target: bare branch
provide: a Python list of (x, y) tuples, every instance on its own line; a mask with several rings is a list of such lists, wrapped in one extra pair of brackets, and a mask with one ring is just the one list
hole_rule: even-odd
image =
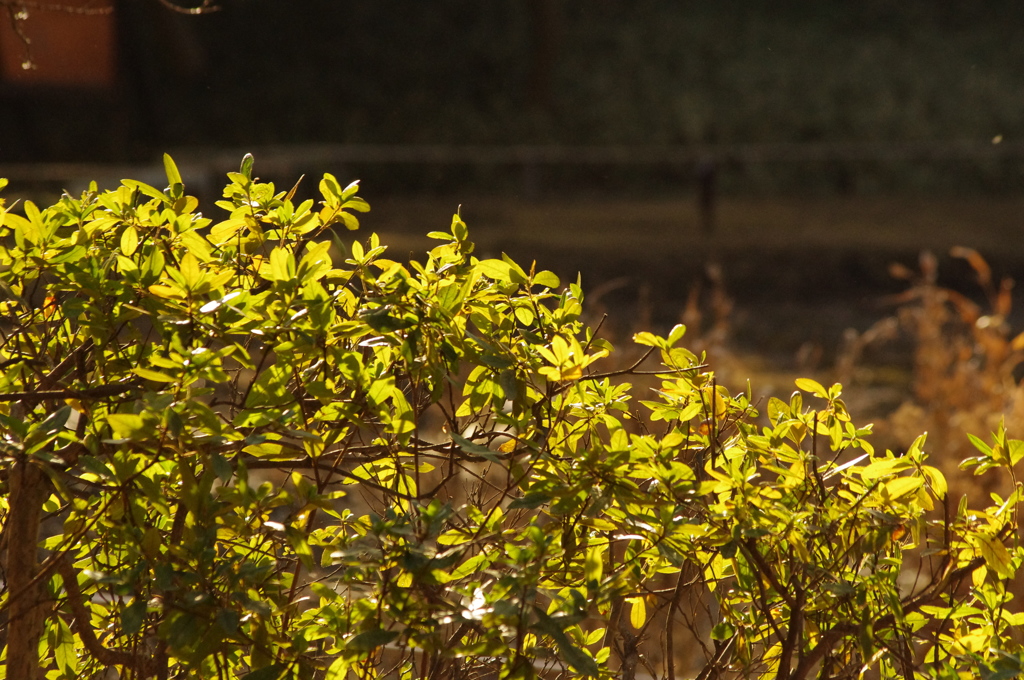
[(157, 0), (161, 5), (170, 10), (177, 13), (189, 15), (198, 15), (212, 13), (220, 10), (220, 7), (212, 3), (211, 0), (204, 0), (200, 6), (192, 8), (186, 7), (176, 4), (170, 0)]
[(114, 9), (113, 4), (101, 6), (74, 6), (57, 3), (42, 3), (29, 0), (0, 0), (0, 7), (4, 7), (9, 10), (22, 12), (29, 10), (44, 12), (55, 12), (80, 15), (108, 15), (113, 13)]

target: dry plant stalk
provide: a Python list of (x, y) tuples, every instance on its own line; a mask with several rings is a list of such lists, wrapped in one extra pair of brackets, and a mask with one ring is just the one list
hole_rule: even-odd
[(962, 459), (974, 452), (965, 434), (995, 430), (1004, 416), (1008, 433), (1019, 434), (1024, 428), (1024, 388), (1016, 372), (1024, 359), (1024, 333), (1014, 335), (1008, 321), (1012, 306), (1013, 279), (1003, 278), (997, 282), (987, 261), (974, 249), (955, 247), (950, 254), (969, 263), (985, 299), (981, 304), (964, 294), (938, 284), (938, 259), (930, 252), (921, 253), (918, 273), (896, 263), (890, 267), (894, 277), (911, 282), (907, 291), (891, 299), (899, 306), (895, 314), (882, 320), (863, 333), (849, 338), (846, 353), (840, 360), (839, 373), (848, 376), (865, 346), (893, 339), (903, 330), (913, 342), (911, 396), (889, 416), (887, 425), (897, 440), (908, 445), (921, 430), (930, 432), (930, 451), (948, 472)]

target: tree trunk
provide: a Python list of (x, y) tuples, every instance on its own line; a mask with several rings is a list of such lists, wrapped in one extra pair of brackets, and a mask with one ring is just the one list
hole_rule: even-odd
[(9, 602), (7, 670), (7, 678), (23, 680), (39, 680), (42, 676), (39, 666), (38, 647), (45, 621), (44, 590), (42, 582), (32, 582), (37, 574), (37, 557), (42, 506), (47, 496), (48, 486), (46, 476), (42, 469), (23, 457), (12, 466), (9, 477), (10, 491), (10, 510), (7, 529), (8, 538), (6, 571)]

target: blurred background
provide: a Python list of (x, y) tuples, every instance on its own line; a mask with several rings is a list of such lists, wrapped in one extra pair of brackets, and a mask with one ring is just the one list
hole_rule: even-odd
[[(0, 151), (4, 161), (147, 161), (164, 149), (186, 146), (228, 148), (294, 144), (631, 146), (686, 149), (722, 163), (721, 190), (864, 192), (903, 190), (1005, 191), (1019, 189), (1024, 178), (1018, 163), (1024, 122), (1024, 45), (1019, 37), (1023, 9), (1011, 1), (822, 3), (794, 0), (778, 3), (656, 1), (497, 0), (482, 4), (469, 0), (356, 2), (349, 0), (217, 0), (218, 11), (196, 16), (171, 11), (161, 0), (70, 0), (50, 4), (6, 0), (3, 5), (18, 9), (0, 32), (4, 90)], [(607, 176), (615, 187), (652, 191), (678, 188), (670, 167), (644, 168), (645, 173), (577, 173), (579, 187)], [(976, 148), (1000, 139), (1005, 146), (999, 154)], [(452, 176), (449, 189), (460, 189), (470, 178)], [(662, 160), (690, 160), (666, 153)], [(422, 184), (437, 189), (437, 177)]]
[[(61, 0), (58, 7), (6, 0), (0, 20), (0, 175), (11, 178), (7, 196), (57, 196), (62, 189), (80, 192), (90, 178), (112, 187), (128, 175), (161, 184), (160, 154), (170, 152), (182, 167), (189, 190), (209, 202), (246, 152), (255, 154), (257, 174), (287, 189), (305, 173), (304, 191), (312, 196), (315, 175), (329, 170), (343, 181), (359, 178), (374, 210), (363, 222), (402, 253), (421, 251), (426, 231), (445, 227), (459, 206), (484, 254), (510, 253), (572, 278), (581, 271), (595, 318), (608, 311), (605, 332), (623, 337), (640, 324), (666, 328), (679, 320), (738, 374), (791, 390), (790, 373), (800, 372), (874, 385), (871, 406), (884, 411), (904, 402), (920, 358), (913, 332), (880, 331), (877, 325), (914, 300), (914, 290), (956, 290), (979, 308), (975, 318), (997, 318), (1009, 354), (1019, 319), (1014, 306), (990, 310), (1003, 278), (1024, 275), (1024, 6), (1010, 0), (917, 0), (844, 3), (653, 0), (436, 0), (217, 0), (215, 10), (195, 15), (167, 0)], [(973, 247), (991, 269), (988, 295), (976, 259), (949, 255), (953, 246)], [(885, 336), (885, 349), (873, 351), (874, 336)], [(1018, 361), (1006, 371), (1015, 386)]]

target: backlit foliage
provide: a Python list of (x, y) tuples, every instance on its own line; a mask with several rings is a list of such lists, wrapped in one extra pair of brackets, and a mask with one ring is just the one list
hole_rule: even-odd
[[(634, 398), (622, 377), (641, 372), (638, 367), (603, 373), (600, 360), (612, 350), (580, 321), (582, 289), (508, 258), (479, 260), (458, 215), (422, 260), (391, 261), (375, 235), (364, 242), (342, 239), (369, 205), (328, 174), (319, 184), (320, 201), (302, 201), (254, 178), (248, 156), (217, 204), (229, 213), (217, 222), (201, 215), (168, 157), (166, 190), (127, 180), (118, 189), (4, 213), (0, 251), (0, 372), (5, 586), (2, 596), (6, 678), (101, 678), (109, 668), (126, 678), (607, 678), (708, 676), (731, 670), (750, 677), (858, 677), (865, 668), (884, 677), (958, 677), (957, 673), (1008, 676), (1020, 670), (1017, 614), (1008, 587), (1024, 555), (1017, 543), (1017, 491), (977, 511), (946, 498), (946, 479), (928, 460), (924, 436), (903, 456), (875, 452), (842, 403), (841, 388), (803, 379), (789, 402), (770, 400), (767, 426), (756, 426), (748, 395), (728, 393), (698, 357), (680, 345), (685, 328), (633, 338), (662, 361), (656, 389)], [(975, 463), (1011, 477), (1024, 449), (1000, 430)]]

